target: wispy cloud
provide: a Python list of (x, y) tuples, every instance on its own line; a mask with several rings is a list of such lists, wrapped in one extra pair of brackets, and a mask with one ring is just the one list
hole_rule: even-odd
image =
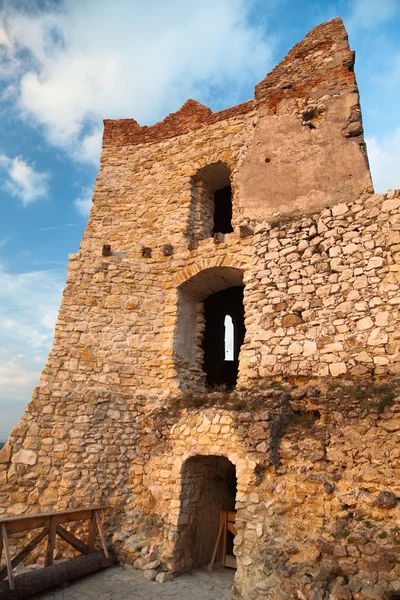
[(244, 0), (204, 0), (198, 3), (181, 0), (137, 2), (129, 2), (125, 0), (72, 2), (67, 0), (43, 4), (47, 9), (40, 10), (37, 3), (14, 3), (8, 0), (0, 18), (1, 35), (0, 40), (4, 47), (3, 72), (8, 73), (9, 87), (21, 114), (42, 128), (51, 143), (60, 147), (79, 160), (97, 162), (101, 144), (102, 118), (134, 117), (143, 123), (154, 122), (172, 110), (176, 110), (189, 97), (194, 96), (205, 101), (211, 97), (220, 96), (226, 106), (234, 102), (247, 84), (263, 77), (271, 66), (272, 40), (265, 40), (265, 22), (262, 28), (248, 16), (255, 3)]
[(353, 0), (350, 5), (352, 8), (350, 17), (346, 22), (347, 26), (350, 30), (371, 29), (375, 29), (392, 18), (395, 14), (399, 7), (398, 0), (380, 0), (379, 2), (376, 0)]
[(79, 197), (74, 200), (74, 205), (79, 214), (87, 218), (89, 215), (92, 204), (92, 200), (93, 190), (90, 188), (86, 187), (81, 190), (81, 193)]
[(4, 154), (0, 154), (0, 167), (5, 172), (6, 177), (2, 187), (9, 193), (20, 200), (24, 206), (48, 195), (48, 187), (49, 173), (37, 171), (34, 166), (30, 165), (20, 155), (12, 159)]
[(33, 387), (37, 383), (52, 341), (57, 313), (64, 284), (64, 273), (60, 271), (33, 271), (14, 274), (8, 271), (5, 266), (0, 264), (0, 279), (2, 283), (0, 287), (0, 410), (1, 414), (0, 427), (0, 440), (8, 435), (10, 428), (14, 425), (24, 406), (29, 401)]
[(76, 224), (72, 223), (68, 223), (63, 225), (40, 228), (38, 228), (31, 230), (27, 231), (26, 233), (30, 233), (41, 232), (52, 231), (67, 228), (76, 226)]

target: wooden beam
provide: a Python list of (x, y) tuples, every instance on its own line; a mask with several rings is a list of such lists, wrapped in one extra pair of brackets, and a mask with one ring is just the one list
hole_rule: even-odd
[[(11, 561), (12, 568), (14, 568), (30, 553), (49, 532), (49, 528), (45, 528), (30, 541)], [(3, 567), (0, 571), (0, 581), (6, 577), (7, 573), (7, 568)]]
[(11, 559), (8, 542), (7, 531), (6, 526), (4, 523), (1, 525), (2, 537), (3, 544), (6, 560), (6, 565), (8, 577), (8, 584), (10, 590), (14, 590), (15, 588)]
[(225, 511), (223, 511), (224, 513), (223, 519), (224, 517), (223, 536), (222, 546), (223, 554), (223, 565), (226, 566), (226, 559), (227, 539), (227, 531), (228, 517), (228, 513)]
[(45, 568), (53, 564), (53, 558), (55, 545), (56, 533), (57, 524), (57, 520), (56, 516), (52, 516), (50, 519), (47, 548), (46, 552), (45, 561)]
[(220, 518), (219, 530), (218, 533), (216, 542), (211, 560), (210, 564), (208, 565), (208, 569), (210, 572), (213, 568), (216, 559), (217, 553), (220, 543), (221, 538), (223, 533), (224, 526), (224, 522), (222, 518)]
[(103, 532), (102, 527), (100, 516), (98, 510), (94, 510), (94, 513), (96, 521), (97, 527), (100, 537), (105, 557), (109, 559), (109, 554), (107, 549)]
[(85, 556), (81, 556), (56, 564), (44, 569), (37, 569), (33, 571), (19, 575), (15, 577), (15, 589), (11, 592), (5, 583), (0, 582), (0, 596), (1, 600), (22, 600), (33, 594), (41, 593), (46, 590), (52, 590), (54, 596), (54, 588), (62, 585), (77, 578), (94, 573), (110, 566), (116, 562), (114, 558), (105, 558), (102, 550)]
[(90, 552), (94, 552), (95, 547), (96, 531), (97, 525), (95, 513), (96, 512), (92, 511), (90, 524), (89, 525), (89, 536), (88, 543)]
[(92, 517), (93, 510), (102, 510), (108, 507), (102, 506), (94, 506), (92, 507), (73, 509), (62, 511), (20, 516), (0, 520), (0, 524), (6, 524), (8, 534), (18, 533), (31, 530), (45, 527), (50, 525), (50, 519), (54, 516), (56, 516), (58, 524), (86, 520)]
[(89, 546), (75, 536), (60, 525), (57, 525), (56, 529), (56, 533), (65, 541), (82, 554), (87, 555), (90, 551)]

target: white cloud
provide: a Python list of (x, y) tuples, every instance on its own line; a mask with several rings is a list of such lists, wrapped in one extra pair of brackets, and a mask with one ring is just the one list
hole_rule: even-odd
[(55, 322), (64, 284), (64, 274), (58, 271), (37, 271), (14, 274), (9, 272), (0, 264), (0, 415), (0, 441), (6, 438), (12, 426), (16, 424), (25, 406), (29, 401), (33, 388), (38, 382), (40, 372), (45, 362), (53, 338)]
[(19, 156), (12, 159), (3, 154), (0, 154), (0, 168), (2, 168), (7, 172), (7, 176), (3, 186), (5, 190), (15, 197), (21, 200), (22, 204), (26, 205), (40, 198), (45, 198), (48, 194), (48, 184), (49, 174), (46, 172), (39, 172), (35, 170), (34, 166), (29, 165), (23, 158)]
[(79, 214), (88, 218), (92, 204), (93, 189), (85, 187), (81, 191), (81, 195), (74, 200), (74, 205)]
[(346, 22), (349, 29), (373, 29), (381, 25), (391, 19), (399, 8), (398, 0), (380, 0), (379, 2), (376, 0), (354, 0), (351, 4), (352, 10), (350, 18)]
[(400, 144), (400, 127), (391, 134), (385, 137), (372, 136), (366, 139), (368, 149), (368, 153), (375, 190), (378, 193), (383, 193), (390, 189), (395, 189), (399, 187)]
[(9, 1), (0, 19), (6, 51), (3, 63), (13, 74), (9, 84), (23, 115), (31, 121), (42, 127), (49, 141), (65, 150), (74, 157), (84, 161), (98, 162), (103, 118), (134, 117), (142, 123), (151, 123), (178, 109), (189, 96), (207, 102), (214, 94), (224, 97), (224, 106), (235, 103), (244, 86), (264, 77), (270, 67), (272, 44), (263, 38), (261, 27), (249, 23), (248, 13), (253, 3), (246, 0), (204, 0), (200, 3), (177, 0), (164, 1), (116, 0), (110, 2), (62, 0), (57, 6), (47, 3), (48, 12), (33, 10), (29, 4), (19, 5), (19, 13)]

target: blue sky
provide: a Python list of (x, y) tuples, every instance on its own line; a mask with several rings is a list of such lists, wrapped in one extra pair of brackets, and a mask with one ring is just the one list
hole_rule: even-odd
[(106, 3), (95, 0), (0, 0), (0, 205), (0, 441), (5, 439), (28, 403), (48, 354), (65, 278), (68, 254), (77, 250), (86, 223), (92, 190), (98, 167), (103, 118), (135, 118), (142, 124), (152, 124), (180, 107), (189, 96), (217, 110), (252, 98), (254, 87), (311, 28), (338, 15), (344, 19), (356, 57), (356, 74), (360, 89), (365, 131), (376, 192), (400, 187), (400, 0), (201, 0), (115, 0)]

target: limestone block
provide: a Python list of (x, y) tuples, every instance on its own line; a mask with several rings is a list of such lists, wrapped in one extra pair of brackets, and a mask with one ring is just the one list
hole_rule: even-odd
[(373, 320), (369, 317), (365, 317), (357, 321), (357, 327), (358, 331), (362, 331), (370, 329), (374, 326), (374, 324)]
[(376, 256), (371, 258), (368, 262), (367, 266), (365, 268), (366, 271), (370, 271), (370, 270), (382, 267), (384, 263), (384, 261), (382, 257), (381, 257)]
[(378, 328), (373, 329), (370, 334), (367, 341), (367, 345), (372, 346), (380, 346), (388, 343), (388, 335), (385, 331), (378, 327)]
[(20, 449), (19, 451), (12, 455), (11, 460), (12, 463), (19, 463), (32, 466), (36, 464), (37, 460), (37, 454), (34, 452), (30, 450)]
[(355, 359), (357, 362), (361, 362), (368, 363), (372, 362), (372, 358), (371, 357), (367, 352), (363, 351), (362, 350), (355, 358)]
[(157, 569), (160, 565), (161, 564), (160, 560), (157, 559), (150, 562), (143, 564), (142, 569), (144, 571)]
[(294, 327), (302, 323), (302, 318), (297, 315), (293, 314), (289, 315), (285, 315), (282, 320), (282, 327), (288, 328), (290, 327)]
[(11, 449), (9, 444), (5, 444), (1, 450), (0, 451), (0, 464), (6, 464), (10, 462), (11, 456)]
[(342, 204), (338, 204), (332, 207), (331, 211), (333, 216), (340, 216), (346, 214), (348, 211), (349, 210), (347, 205), (344, 203), (340, 203)]
[(311, 356), (317, 352), (317, 346), (316, 342), (308, 340), (305, 340), (304, 345), (304, 353), (303, 351), (304, 356)]
[(390, 212), (396, 210), (400, 208), (400, 198), (392, 198), (394, 199), (389, 199), (384, 201), (382, 204), (381, 210), (384, 212)]
[(303, 351), (303, 347), (301, 343), (297, 342), (293, 342), (293, 343), (289, 345), (288, 350), (288, 354), (291, 355), (298, 355), (302, 354)]
[(173, 579), (173, 577), (172, 573), (168, 572), (157, 573), (155, 580), (160, 583), (165, 583), (163, 582), (169, 581)]
[(345, 363), (343, 362), (336, 362), (338, 363), (333, 363), (329, 364), (329, 368), (330, 374), (334, 377), (336, 377), (347, 372), (347, 367)]
[(105, 308), (114, 309), (120, 308), (121, 305), (119, 296), (114, 295), (110, 295), (106, 297), (105, 302), (104, 304)]
[(152, 570), (150, 569), (143, 571), (143, 573), (144, 577), (149, 581), (153, 581), (155, 580), (158, 573), (156, 570)]
[(375, 318), (375, 322), (378, 327), (386, 327), (388, 324), (390, 313), (387, 311), (380, 311), (376, 313)]

